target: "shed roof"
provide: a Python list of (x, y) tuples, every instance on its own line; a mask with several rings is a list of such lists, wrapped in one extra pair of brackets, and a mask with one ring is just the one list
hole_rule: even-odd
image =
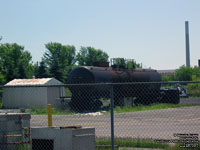
[(30, 85), (62, 85), (63, 83), (54, 78), (36, 78), (34, 79), (15, 79), (7, 83), (5, 86), (21, 86), (25, 85), (23, 86), (27, 85), (25, 86)]

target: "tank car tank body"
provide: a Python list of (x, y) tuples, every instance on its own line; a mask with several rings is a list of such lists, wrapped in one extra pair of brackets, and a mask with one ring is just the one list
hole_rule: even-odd
[[(87, 110), (87, 108), (93, 108), (95, 109), (101, 106), (103, 104), (98, 100), (101, 98), (110, 98), (110, 84), (98, 84), (101, 83), (117, 83), (113, 85), (114, 101), (114, 105), (121, 106), (123, 105), (121, 99), (127, 97), (135, 97), (135, 104), (148, 104), (152, 103), (156, 101), (160, 95), (160, 90), (161, 84), (145, 84), (151, 82), (162, 82), (161, 76), (156, 70), (150, 69), (134, 69), (116, 68), (107, 66), (102, 67), (90, 66), (81, 66), (72, 70), (69, 74), (67, 84), (77, 84), (80, 86), (75, 86), (71, 85), (69, 88), (72, 94), (71, 105), (72, 108), (77, 108), (82, 111)], [(92, 86), (90, 83), (99, 83)], [(125, 84), (130, 82), (133, 84)]]

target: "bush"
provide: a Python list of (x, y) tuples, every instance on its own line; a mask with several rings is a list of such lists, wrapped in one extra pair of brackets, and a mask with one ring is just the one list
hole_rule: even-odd
[(3, 106), (3, 103), (1, 98), (0, 101), (0, 110)]
[(2, 95), (3, 91), (4, 90), (0, 89), (0, 110), (3, 106)]
[(199, 83), (197, 84), (198, 83), (194, 83), (192, 84), (188, 84), (187, 87), (187, 91), (188, 89), (189, 96), (194, 97), (200, 97), (200, 84)]

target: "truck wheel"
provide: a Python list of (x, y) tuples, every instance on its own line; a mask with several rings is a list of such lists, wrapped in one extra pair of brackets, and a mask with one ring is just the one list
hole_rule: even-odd
[(180, 102), (179, 91), (178, 90), (170, 89), (166, 89), (168, 90), (164, 90), (160, 93), (163, 93), (161, 95), (160, 102), (166, 103), (177, 104)]

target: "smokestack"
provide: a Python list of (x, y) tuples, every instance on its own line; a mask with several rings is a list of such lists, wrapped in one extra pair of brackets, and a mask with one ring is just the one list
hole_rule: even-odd
[(186, 46), (186, 67), (190, 67), (190, 52), (189, 39), (189, 22), (187, 21), (185, 21), (185, 32)]

